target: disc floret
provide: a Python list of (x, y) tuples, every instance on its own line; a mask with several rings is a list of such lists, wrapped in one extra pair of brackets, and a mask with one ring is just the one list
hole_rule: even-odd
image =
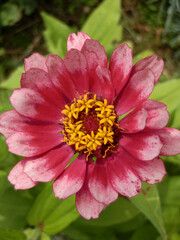
[(87, 155), (87, 160), (89, 156), (97, 156), (98, 151), (98, 157), (105, 157), (108, 152), (113, 152), (117, 144), (117, 132), (119, 135), (119, 131), (117, 117), (113, 105), (108, 105), (107, 99), (102, 100), (97, 98), (96, 93), (93, 97), (90, 93), (86, 93), (82, 96), (79, 96), (79, 98), (73, 100), (70, 106), (66, 105), (64, 110), (61, 112), (65, 115), (62, 119), (62, 124), (64, 125), (64, 129), (62, 133), (64, 134), (64, 142), (73, 147), (75, 151), (83, 153)]

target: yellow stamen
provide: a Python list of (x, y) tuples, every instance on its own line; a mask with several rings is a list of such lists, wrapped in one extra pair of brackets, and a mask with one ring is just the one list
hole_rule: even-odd
[[(97, 149), (103, 149), (103, 158), (107, 152), (115, 148), (114, 143), (114, 133), (113, 129), (115, 128), (117, 129), (118, 124), (116, 115), (114, 109), (114, 105), (108, 105), (107, 99), (102, 100), (98, 100), (96, 94), (92, 98), (90, 93), (85, 93), (84, 96), (80, 96), (76, 99), (74, 99), (71, 105), (65, 105), (65, 109), (61, 112), (65, 115), (61, 120), (64, 126), (64, 130), (62, 132), (64, 136), (64, 141), (69, 145), (74, 145), (75, 150), (86, 154), (88, 161), (88, 157), (93, 155)], [(96, 119), (97, 124), (98, 128), (97, 130), (91, 130), (89, 133), (86, 127), (86, 121), (88, 121), (89, 114), (91, 119)]]

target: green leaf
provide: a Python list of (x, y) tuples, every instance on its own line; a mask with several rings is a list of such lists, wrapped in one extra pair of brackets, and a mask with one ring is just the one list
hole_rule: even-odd
[(51, 240), (51, 237), (46, 233), (42, 232), (42, 233), (39, 240)]
[(174, 111), (176, 108), (180, 106), (180, 79), (175, 79), (164, 82), (156, 84), (155, 88), (154, 89), (152, 95), (151, 93), (150, 99), (152, 99), (163, 102), (167, 105), (167, 108), (170, 113)]
[(48, 216), (59, 203), (59, 199), (54, 197), (52, 190), (52, 183), (48, 183), (38, 196), (35, 201), (33, 205), (28, 214), (28, 218), (27, 219), (30, 225), (35, 226), (36, 226), (44, 221)]
[(9, 230), (1, 228), (0, 229), (0, 239), (3, 240), (26, 240), (26, 237), (24, 233), (23, 235), (23, 233), (16, 230)]
[(162, 159), (167, 162), (175, 164), (180, 165), (180, 154), (173, 156), (161, 156)]
[(10, 3), (6, 3), (2, 5), (0, 10), (0, 14), (1, 18), (0, 17), (1, 23), (1, 25), (4, 26), (12, 26), (21, 19), (21, 13), (18, 7), (17, 6), (17, 5)]
[(0, 227), (7, 228), (19, 229), (25, 226), (26, 225), (26, 221), (25, 219), (28, 211), (32, 203), (32, 199), (26, 196), (25, 195), (25, 191), (17, 191), (11, 188), (8, 188), (0, 197)]
[(12, 105), (9, 104), (9, 105), (4, 106), (6, 107), (0, 108), (0, 114), (1, 114), (6, 111), (11, 110), (13, 109)]
[(180, 234), (176, 233), (174, 233), (170, 238), (170, 240), (180, 240)]
[(4, 110), (8, 109), (8, 110), (12, 108), (12, 107), (10, 103), (9, 98), (11, 96), (12, 92), (12, 90), (0, 88), (0, 115), (3, 111)]
[(44, 31), (44, 36), (48, 49), (51, 54), (55, 54), (59, 55), (63, 58), (64, 58), (66, 51), (66, 44), (68, 36), (72, 31), (72, 29), (67, 25), (61, 21), (50, 15), (44, 12), (42, 12), (41, 15), (46, 28), (45, 33)]
[(112, 54), (112, 53), (117, 46), (118, 46), (122, 39), (122, 37), (123, 27), (120, 25), (116, 25), (118, 26), (114, 27), (114, 31), (111, 36), (111, 40), (107, 40), (109, 41), (107, 43), (102, 43), (102, 40), (100, 40), (102, 44), (105, 44), (102, 46), (104, 46), (109, 60), (110, 58)]
[(79, 153), (78, 152), (74, 154), (69, 162), (66, 166), (65, 168), (66, 168), (78, 157)]
[(78, 218), (79, 216), (79, 214), (76, 209), (75, 202), (75, 197), (74, 195), (64, 200), (58, 200), (60, 201), (59, 204), (44, 221), (44, 232), (48, 233), (49, 234), (55, 234), (57, 233), (66, 227), (72, 222)]
[(4, 81), (0, 82), (0, 88), (6, 88), (11, 89), (18, 88), (22, 87), (20, 86), (20, 82), (21, 76), (24, 71), (24, 66), (19, 66), (16, 70), (12, 72), (10, 76)]
[(166, 205), (163, 210), (163, 213), (164, 221), (168, 234), (169, 235), (177, 231), (179, 231), (180, 222), (179, 211), (179, 207), (176, 206)]
[(179, 213), (180, 203), (179, 198), (180, 200), (180, 190), (179, 192), (180, 186), (180, 176), (173, 176), (171, 177), (166, 177), (166, 179), (160, 183), (158, 184), (158, 188), (160, 196), (162, 200), (163, 212), (164, 220), (165, 224), (168, 234), (169, 235), (179, 230), (180, 222)]
[[(65, 239), (61, 236), (59, 235), (55, 235), (51, 237), (53, 238), (50, 240), (63, 240)], [(70, 240), (72, 239), (67, 239)]]
[(111, 50), (112, 46), (113, 46), (113, 42), (120, 42), (122, 39), (122, 26), (118, 25), (121, 15), (121, 1), (119, 0), (105, 0), (97, 7), (89, 17), (85, 23), (82, 28), (82, 31), (87, 33), (90, 37), (99, 41), (105, 47), (106, 51)]
[(160, 200), (159, 195), (157, 189), (155, 185), (149, 185), (145, 183), (143, 183), (143, 189), (142, 189), (140, 194), (130, 199), (131, 202), (147, 217), (156, 228), (159, 232), (163, 238), (165, 240), (167, 239), (166, 232), (164, 227), (162, 215), (161, 210)]
[(9, 152), (7, 152), (7, 154), (6, 158), (2, 161), (0, 161), (0, 169), (7, 171), (8, 170), (9, 172), (10, 168), (14, 167), (15, 164), (19, 161), (23, 159), (22, 157), (15, 155)]
[(62, 44), (61, 41), (62, 43), (61, 39), (58, 39), (56, 44), (54, 44), (51, 38), (52, 38), (51, 35), (51, 33), (47, 30), (46, 30), (43, 32), (44, 38), (46, 42), (47, 47), (50, 54), (56, 54), (60, 56), (61, 56), (62, 59), (65, 55), (65, 51), (63, 51), (61, 44)]
[(32, 229), (33, 228), (27, 228), (29, 229), (25, 229), (24, 232), (25, 236), (26, 234), (27, 240), (39, 240), (40, 234), (41, 236), (42, 230), (40, 228), (36, 228)]
[(28, 215), (28, 221), (30, 225), (37, 226), (43, 226), (44, 233), (45, 232), (49, 234), (55, 234), (57, 233), (66, 227), (77, 218), (79, 217), (79, 215), (76, 209), (74, 196), (70, 197), (65, 200), (61, 200), (57, 198), (56, 199), (52, 190), (52, 183), (50, 183), (46, 185), (46, 186), (36, 199)]
[(120, 224), (119, 224), (115, 227), (116, 231), (121, 232), (125, 232), (132, 231), (142, 226), (147, 220), (147, 218), (141, 213), (138, 214), (133, 218), (127, 221)]
[(0, 162), (3, 161), (7, 158), (8, 154), (8, 148), (5, 142), (5, 138), (1, 135), (0, 136)]
[(109, 227), (103, 227), (89, 224), (88, 220), (84, 223), (79, 222), (81, 221), (75, 221), (75, 222), (71, 224), (68, 228), (64, 229), (62, 233), (70, 237), (70, 239), (77, 240), (102, 240), (107, 239), (116, 240), (116, 233)]
[(5, 191), (7, 184), (7, 173), (4, 171), (0, 170), (0, 195), (3, 194), (4, 190)]
[(179, 202), (180, 196), (180, 176), (172, 176), (167, 178), (162, 182), (158, 184), (158, 187), (160, 195), (162, 200), (162, 204), (177, 206), (179, 206), (180, 208), (180, 200)]
[[(119, 197), (117, 201), (113, 202), (111, 205), (107, 206), (105, 210), (101, 213), (98, 219), (89, 220), (87, 225), (106, 226), (111, 226), (113, 225), (122, 223), (127, 221), (131, 219), (139, 213), (139, 212), (136, 207), (133, 206), (126, 198), (120, 197)], [(84, 219), (82, 218), (77, 221), (87, 224), (86, 223), (88, 222)]]
[(171, 127), (175, 128), (180, 129), (180, 120), (179, 122), (180, 116), (180, 106), (179, 104), (178, 108), (175, 109), (172, 120)]
[(80, 226), (76, 228), (77, 227), (74, 227), (71, 225), (63, 230), (63, 234), (64, 234), (70, 238), (70, 239), (77, 240), (90, 240), (92, 239), (89, 233), (84, 233), (84, 228)]
[(155, 228), (151, 225), (150, 224), (146, 224), (135, 231), (130, 239), (131, 240), (145, 240), (143, 239), (150, 240), (154, 240), (158, 237), (158, 233)]

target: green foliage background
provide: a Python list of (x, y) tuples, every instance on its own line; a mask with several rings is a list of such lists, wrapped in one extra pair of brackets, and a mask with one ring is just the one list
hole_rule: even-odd
[[(0, 134), (0, 240), (7, 240), (67, 240), (102, 240), (106, 239), (115, 240), (121, 239), (134, 240), (180, 240), (180, 156), (163, 157), (167, 171), (167, 177), (160, 183), (152, 186), (143, 183), (143, 191), (136, 197), (129, 199), (120, 196), (118, 200), (110, 205), (103, 211), (98, 219), (88, 221), (80, 217), (76, 209), (74, 200), (75, 195), (63, 201), (55, 198), (52, 189), (52, 183), (41, 183), (33, 189), (16, 192), (6, 179), (11, 168), (22, 158), (9, 153), (4, 138)], [(29, 16), (33, 18), (35, 11), (40, 11), (41, 21), (44, 27), (43, 33), (39, 34), (43, 36), (43, 47), (39, 49), (42, 54), (57, 54), (64, 58), (66, 51), (66, 41), (69, 33), (81, 30), (98, 40), (105, 46), (108, 57), (119, 43), (126, 42), (132, 47), (135, 54), (134, 63), (145, 57), (151, 55), (158, 47), (160, 56), (165, 58), (166, 64), (164, 73), (150, 98), (166, 103), (170, 114), (169, 126), (180, 129), (180, 81), (178, 69), (179, 49), (180, 31), (178, 23), (180, 23), (180, 6), (178, 0), (162, 1), (139, 1), (139, 7), (134, 11), (137, 1), (129, 1), (122, 3), (118, 0), (110, 0), (98, 1), (92, 0), (70, 1), (67, 10), (70, 19), (68, 24), (44, 10), (49, 7), (41, 8), (37, 1), (19, 0), (10, 0), (2, 4), (0, 11), (2, 33), (0, 39), (1, 44), (8, 28), (17, 27), (20, 21)], [(3, 81), (0, 82), (0, 113), (13, 108), (8, 100), (14, 88), (20, 88), (20, 76), (24, 70), (22, 62), (18, 60), (18, 64), (14, 64), (14, 59), (8, 62), (7, 58), (6, 47), (2, 46), (0, 52), (3, 61), (0, 67), (0, 74)], [(62, 13), (65, 6), (64, 1), (57, 0), (53, 2), (59, 9)], [(159, 39), (154, 40), (150, 48), (146, 41), (151, 39), (157, 30)], [(27, 39), (28, 45), (26, 54), (30, 54), (36, 50)], [(144, 31), (147, 37), (144, 42), (143, 52), (139, 46), (143, 40), (138, 40), (144, 36)], [(136, 19), (133, 23), (129, 20), (136, 16), (141, 19), (141, 23)], [(82, 7), (86, 10), (81, 15), (76, 11)], [(140, 25), (145, 27), (149, 30), (140, 31)], [(30, 38), (29, 33), (24, 33), (25, 39)], [(47, 1), (41, 1), (45, 6), (49, 6)], [(6, 77), (13, 67), (18, 67)], [(74, 15), (74, 24), (70, 23)], [(135, 29), (134, 22), (139, 24)], [(162, 46), (165, 47), (162, 53)], [(172, 60), (168, 61), (171, 55)], [(91, 13), (86, 14), (87, 10)]]

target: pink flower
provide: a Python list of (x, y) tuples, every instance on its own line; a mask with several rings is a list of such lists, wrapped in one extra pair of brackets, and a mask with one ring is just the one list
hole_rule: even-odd
[[(53, 187), (55, 196), (64, 199), (76, 193), (76, 205), (79, 212), (85, 219), (97, 218), (104, 207), (117, 199), (119, 194), (130, 198), (138, 194), (141, 188), (141, 181), (153, 184), (161, 181), (166, 172), (163, 162), (158, 155), (175, 155), (180, 153), (180, 131), (175, 129), (166, 127), (169, 117), (166, 107), (163, 103), (152, 100), (147, 100), (151, 93), (163, 70), (163, 60), (158, 58), (155, 54), (140, 61), (133, 66), (132, 51), (127, 44), (119, 45), (113, 53), (108, 68), (108, 60), (103, 46), (98, 41), (90, 39), (86, 33), (81, 32), (76, 35), (71, 33), (67, 42), (67, 52), (64, 61), (57, 55), (49, 55), (47, 58), (37, 53), (25, 59), (25, 72), (22, 76), (21, 83), (22, 88), (14, 90), (10, 100), (15, 110), (4, 112), (0, 117), (0, 131), (7, 139), (7, 144), (11, 153), (26, 157), (11, 170), (8, 179), (18, 189), (28, 189), (41, 182), (48, 182), (55, 179)], [(79, 156), (67, 167), (70, 160), (77, 151)], [(120, 122), (118, 116), (128, 113)]]

